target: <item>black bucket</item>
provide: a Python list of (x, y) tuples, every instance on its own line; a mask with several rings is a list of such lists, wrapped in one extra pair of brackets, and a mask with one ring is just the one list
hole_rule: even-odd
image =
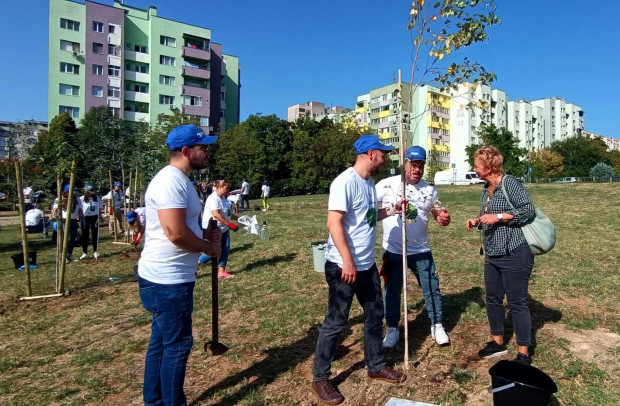
[[(20, 253), (12, 255), (11, 258), (13, 261), (16, 269), (20, 269), (19, 268), (24, 265), (24, 259), (23, 254), (21, 251)], [(36, 265), (37, 261), (37, 252), (29, 252), (29, 264), (32, 265)]]
[(553, 393), (557, 392), (557, 387), (554, 381), (545, 373), (535, 367), (521, 364), (514, 361), (501, 360), (488, 370), (492, 378), (492, 389), (488, 390), (493, 393), (493, 406), (547, 406)]

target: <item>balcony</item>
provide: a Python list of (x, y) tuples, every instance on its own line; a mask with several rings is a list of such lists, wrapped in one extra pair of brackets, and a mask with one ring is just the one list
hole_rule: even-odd
[(124, 95), (125, 100), (139, 102), (145, 103), (149, 103), (150, 101), (150, 95), (147, 93), (138, 92), (130, 91), (126, 91), (125, 90)]
[(186, 76), (194, 77), (204, 79), (210, 79), (211, 73), (209, 70), (191, 67), (189, 66), (183, 66), (183, 75)]
[(147, 113), (133, 112), (129, 111), (125, 111), (124, 114), (124, 120), (137, 122), (138, 121), (143, 121), (148, 122), (149, 120), (149, 114)]
[(226, 108), (226, 101), (222, 100), (220, 102), (220, 106), (221, 110), (225, 110)]
[(150, 55), (145, 53), (138, 52), (127, 50), (125, 50), (125, 58), (129, 60), (145, 63), (149, 64), (150, 62)]
[(145, 73), (138, 72), (127, 70), (125, 70), (125, 74), (124, 78), (127, 80), (136, 81), (134, 82), (150, 83), (150, 75)]
[(201, 106), (186, 105), (182, 105), (182, 111), (181, 109), (182, 114), (190, 115), (203, 116), (207, 116), (209, 112), (209, 105), (204, 103), (204, 99), (203, 101), (203, 105)]
[(209, 51), (204, 50), (197, 48), (188, 47), (184, 47), (182, 48), (183, 52), (183, 57), (188, 57), (206, 61), (210, 60), (211, 55)]
[(184, 95), (191, 96), (195, 96), (202, 97), (203, 101), (203, 107), (205, 104), (205, 100), (207, 104), (209, 104), (210, 96), (210, 90), (205, 88), (196, 87), (183, 85), (182, 88), (182, 94)]

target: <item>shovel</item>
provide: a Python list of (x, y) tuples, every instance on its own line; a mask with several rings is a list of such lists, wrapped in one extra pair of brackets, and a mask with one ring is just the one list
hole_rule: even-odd
[[(204, 351), (213, 355), (222, 355), (230, 349), (227, 346), (219, 342), (219, 304), (218, 281), (218, 259), (214, 257), (211, 258), (212, 276), (212, 340), (205, 343), (204, 346)], [(209, 223), (209, 229), (217, 228), (217, 220), (211, 219)]]

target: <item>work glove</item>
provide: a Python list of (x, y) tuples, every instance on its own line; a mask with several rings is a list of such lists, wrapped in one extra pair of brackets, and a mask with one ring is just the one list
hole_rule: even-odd
[(230, 229), (236, 232), (238, 230), (238, 226), (231, 222), (230, 222), (226, 224)]

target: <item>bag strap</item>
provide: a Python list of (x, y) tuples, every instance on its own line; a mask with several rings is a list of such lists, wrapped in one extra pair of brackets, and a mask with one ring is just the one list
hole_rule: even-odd
[(515, 209), (515, 208), (513, 204), (511, 202), (507, 192), (504, 184), (505, 182), (506, 177), (510, 175), (505, 175), (502, 177), (501, 186), (502, 192), (508, 203), (514, 211)]

